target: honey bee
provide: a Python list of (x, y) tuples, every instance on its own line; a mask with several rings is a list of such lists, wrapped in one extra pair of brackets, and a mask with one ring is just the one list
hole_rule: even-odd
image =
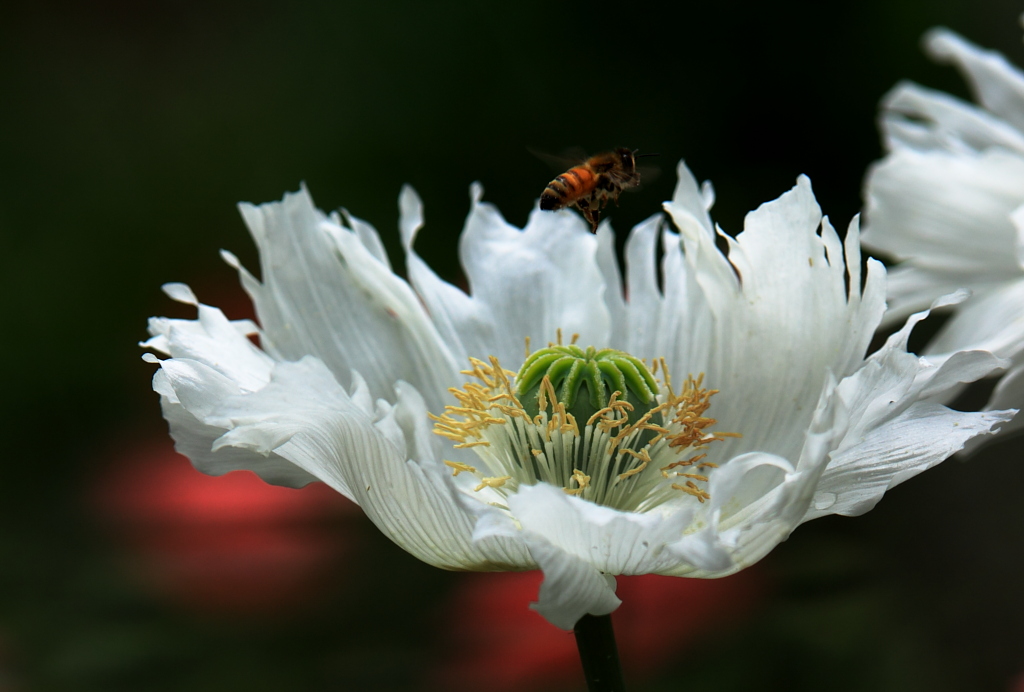
[[(596, 155), (558, 176), (547, 185), (540, 198), (540, 209), (554, 211), (575, 205), (591, 225), (591, 230), (596, 233), (601, 211), (610, 199), (616, 202), (623, 189), (636, 188), (640, 182), (640, 175), (636, 165), (636, 152), (627, 148), (618, 148), (613, 151)], [(650, 157), (656, 154), (645, 154)]]

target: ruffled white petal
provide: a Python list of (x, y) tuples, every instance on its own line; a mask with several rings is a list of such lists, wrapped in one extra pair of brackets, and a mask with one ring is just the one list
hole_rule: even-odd
[(613, 328), (613, 338), (621, 340), (619, 348), (638, 357), (649, 358), (665, 355), (665, 351), (659, 350), (669, 345), (661, 342), (659, 336), (679, 332), (678, 326), (664, 323), (664, 319), (685, 319), (686, 311), (677, 314), (663, 308), (662, 295), (658, 285), (658, 271), (656, 265), (656, 248), (662, 233), (663, 220), (658, 215), (646, 220), (633, 229), (626, 243), (625, 258), (627, 273), (626, 289), (629, 299)]
[(495, 317), (482, 302), (475, 300), (460, 289), (440, 279), (412, 248), (423, 223), (423, 209), (421, 200), (411, 187), (403, 186), (399, 200), (401, 237), (406, 255), (406, 265), (410, 281), (422, 300), (441, 337), (460, 364), (464, 365), (469, 357), (484, 358), (491, 354), (490, 350), (497, 341)]
[(598, 241), (578, 215), (570, 211), (548, 212), (534, 208), (523, 231), (509, 225), (492, 205), (480, 202), (482, 190), (478, 185), (473, 188), (473, 205), (460, 240), (460, 257), (469, 283), (472, 300), (493, 320), (495, 340), (488, 355), (495, 355), (514, 370), (523, 359), (525, 337), (529, 336), (534, 348), (555, 340), (559, 327), (567, 339), (574, 333), (580, 334), (580, 343), (587, 345), (606, 344), (610, 333), (610, 314), (604, 299), (606, 287), (598, 259)]
[[(1024, 366), (1018, 365), (1001, 378), (985, 408), (990, 411), (1011, 410), (1024, 408)], [(1019, 434), (1024, 428), (1024, 415), (1017, 413), (1012, 419), (1000, 426), (998, 438), (987, 436), (973, 438), (966, 443), (964, 449), (965, 454), (973, 454), (982, 446), (994, 439), (1002, 439), (1011, 434)]]
[[(312, 476), (275, 454), (264, 456), (244, 450), (212, 450), (212, 442), (225, 432), (224, 428), (208, 425), (200, 420), (218, 400), (262, 388), (269, 381), (274, 362), (246, 337), (255, 331), (250, 321), (229, 321), (219, 309), (198, 303), (192, 291), (185, 284), (168, 284), (163, 288), (171, 298), (196, 306), (199, 315), (196, 320), (153, 318), (149, 321), (150, 339), (141, 345), (172, 357), (154, 374), (153, 388), (161, 396), (161, 406), (177, 451), (188, 457), (197, 469), (210, 475), (221, 475), (233, 470), (246, 469), (254, 471), (267, 482), (290, 487), (300, 487), (314, 480)], [(198, 393), (184, 405), (175, 390), (187, 384)], [(147, 354), (149, 362), (161, 362), (151, 354)]]
[[(721, 430), (740, 432), (744, 437), (721, 444), (718, 453), (731, 456), (747, 451), (769, 452), (790, 459), (798, 459), (810, 420), (829, 372), (843, 377), (857, 367), (884, 309), (884, 269), (871, 260), (863, 292), (859, 280), (847, 282), (847, 267), (852, 274), (860, 266), (857, 223), (851, 224), (845, 248), (820, 212), (806, 178), (801, 178), (791, 192), (747, 215), (744, 232), (731, 241), (728, 259), (718, 251), (706, 228), (689, 220), (696, 215), (674, 201), (666, 207), (681, 231), (687, 272), (691, 273), (705, 300), (691, 303), (706, 314), (698, 315), (691, 306), (689, 319), (669, 335), (677, 347), (668, 361), (675, 371), (705, 373), (705, 385), (721, 390), (714, 400), (713, 414)], [(703, 346), (692, 346), (698, 338)]]
[[(221, 475), (236, 470), (248, 470), (254, 472), (267, 482), (276, 485), (298, 488), (318, 479), (276, 454), (263, 455), (246, 449), (230, 448), (212, 449), (214, 442), (227, 430), (203, 423), (185, 408), (177, 398), (167, 370), (161, 368), (154, 376), (154, 388), (161, 396), (160, 400), (163, 416), (167, 420), (176, 450), (188, 458), (198, 470), (211, 475)], [(189, 366), (200, 370), (206, 367), (194, 361), (179, 361), (187, 367), (177, 370), (175, 376), (187, 376)], [(235, 395), (240, 391), (235, 387), (223, 392), (223, 396)], [(219, 379), (214, 373), (206, 372), (210, 379), (215, 382)]]
[[(422, 205), (412, 188), (404, 187), (400, 203), (402, 235), (411, 282), (421, 296), (442, 338), (460, 358), (496, 356), (507, 366), (515, 370), (524, 358), (525, 337), (530, 337), (533, 348), (555, 340), (559, 328), (567, 341), (574, 332), (580, 334), (580, 343), (608, 345), (612, 309), (623, 310), (617, 274), (612, 261), (613, 244), (609, 231), (603, 225), (596, 238), (573, 212), (543, 212), (535, 208), (524, 230), (509, 225), (492, 205), (481, 203), (482, 187), (475, 183), (471, 190), (472, 207), (460, 243), (460, 255), (470, 288), (470, 295), (438, 278), (415, 252), (412, 246), (422, 225)], [(609, 303), (604, 298), (612, 293), (618, 296)], [(616, 282), (609, 289), (605, 282)]]
[(932, 30), (925, 36), (924, 43), (927, 51), (938, 62), (952, 63), (964, 74), (976, 99), (988, 110), (1014, 126), (1024, 133), (1024, 75), (998, 52), (982, 49), (949, 30), (938, 28)]
[(410, 382), (426, 397), (430, 410), (440, 410), (446, 388), (455, 380), (458, 367), (412, 290), (384, 263), (362, 221), (353, 230), (337, 225), (316, 209), (305, 188), (279, 202), (257, 206), (242, 203), (240, 210), (260, 251), (262, 282), (240, 268), (231, 255), (227, 257), (239, 270), (243, 284), (253, 300), (262, 326), (264, 348), (275, 358), (294, 361), (306, 355), (316, 355), (344, 382), (352, 369), (361, 373), (375, 397), (393, 397), (393, 383), (400, 379)]
[(198, 303), (185, 284), (169, 284), (164, 287), (169, 296), (196, 307), (198, 315), (196, 320), (150, 318), (148, 328), (151, 338), (140, 345), (172, 357), (193, 360), (210, 367), (247, 390), (257, 389), (268, 381), (273, 360), (251, 342), (246, 336), (256, 333), (249, 321), (229, 321), (218, 308)]
[(506, 500), (515, 522), (493, 518), (478, 525), (475, 537), (508, 536), (522, 538), (545, 575), (536, 609), (557, 626), (568, 629), (584, 614), (602, 615), (612, 611), (619, 603), (611, 583), (601, 575), (638, 574), (668, 571), (678, 563), (678, 558), (664, 550), (668, 544), (678, 541), (693, 517), (694, 509), (662, 513), (637, 514), (600, 506), (566, 494), (562, 489), (541, 483), (533, 486), (523, 486)]
[(766, 453), (749, 453), (730, 459), (713, 473), (709, 487), (711, 500), (702, 507), (702, 528), (669, 546), (669, 551), (683, 561), (663, 573), (678, 576), (713, 578), (732, 574), (757, 562), (788, 536), (798, 524), (804, 510), (810, 502), (818, 472), (815, 467), (800, 472), (786, 459)]
[[(437, 460), (428, 457), (408, 461), (408, 453), (431, 455), (425, 407), (421, 398), (408, 385), (398, 388), (394, 407), (381, 399), (374, 405), (364, 382), (355, 374), (353, 393), (346, 393), (323, 363), (311, 356), (294, 363), (279, 363), (274, 369), (270, 383), (260, 391), (224, 398), (204, 412), (204, 423), (228, 430), (213, 444), (214, 449), (239, 448), (262, 454), (277, 454), (357, 502), (382, 532), (422, 561), (444, 568), (481, 570), (528, 568), (533, 564), (524, 548), (507, 539), (476, 543), (471, 540), (473, 520), (455, 501)], [(209, 394), (209, 382), (181, 382), (175, 391), (187, 408), (190, 397)]]
[(856, 515), (870, 510), (888, 489), (944, 460), (960, 449), (969, 438), (992, 431), (993, 427), (1011, 418), (1013, 412), (1001, 411), (977, 413), (954, 411), (931, 401), (963, 382), (973, 381), (1005, 365), (1003, 361), (984, 351), (957, 353), (938, 366), (905, 351), (911, 330), (928, 313), (918, 313), (856, 372), (838, 385), (834, 394), (847, 422), (837, 433), (830, 460), (820, 479), (812, 506), (804, 517), (805, 521), (830, 513)]
[(368, 223), (352, 215), (345, 209), (341, 209), (340, 214), (336, 212), (331, 214), (331, 222), (339, 227), (346, 227), (352, 230), (363, 245), (371, 255), (389, 269), (391, 269), (391, 264), (384, 246), (375, 228)]

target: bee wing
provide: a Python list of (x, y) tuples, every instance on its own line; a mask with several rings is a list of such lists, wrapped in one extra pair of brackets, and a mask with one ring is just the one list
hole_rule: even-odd
[(555, 155), (529, 146), (527, 150), (534, 156), (548, 165), (553, 171), (563, 172), (581, 164), (585, 162), (588, 157), (586, 153), (582, 148), (576, 147), (572, 147), (565, 150), (559, 155)]
[(639, 174), (640, 184), (632, 188), (626, 188), (630, 191), (638, 190), (656, 181), (660, 176), (662, 170), (659, 166), (648, 164), (637, 166), (637, 173)]

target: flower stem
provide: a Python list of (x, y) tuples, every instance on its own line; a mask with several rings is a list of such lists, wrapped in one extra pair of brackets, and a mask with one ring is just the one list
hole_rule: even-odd
[(625, 687), (621, 669), (610, 615), (594, 616), (589, 614), (582, 617), (575, 625), (574, 632), (589, 692), (625, 692)]

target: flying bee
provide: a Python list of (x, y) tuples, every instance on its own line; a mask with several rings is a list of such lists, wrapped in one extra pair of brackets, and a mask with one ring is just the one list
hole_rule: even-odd
[[(610, 199), (618, 204), (618, 197), (623, 190), (637, 187), (640, 183), (640, 175), (636, 165), (636, 152), (627, 148), (618, 148), (613, 151), (596, 155), (558, 176), (547, 185), (540, 198), (540, 209), (554, 211), (575, 205), (591, 225), (591, 230), (596, 233), (601, 211)], [(646, 154), (640, 156), (653, 156), (657, 154)]]

